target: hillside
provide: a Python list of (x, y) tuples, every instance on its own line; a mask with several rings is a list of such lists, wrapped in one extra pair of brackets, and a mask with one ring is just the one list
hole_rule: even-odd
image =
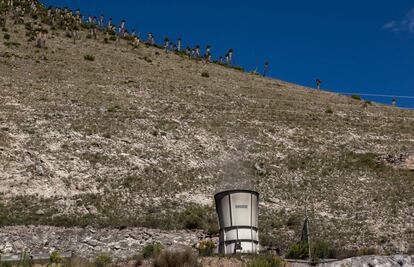
[[(414, 244), (413, 230), (414, 208), (414, 112), (377, 104), (259, 76), (216, 64), (197, 61), (144, 44), (134, 48), (125, 40), (104, 42), (105, 35), (99, 31), (97, 39), (86, 38), (87, 30), (82, 31), (80, 40), (75, 44), (61, 29), (42, 24), (48, 31), (47, 48), (36, 48), (34, 39), (28, 40), (32, 30), (23, 23), (15, 25), (8, 19), (6, 27), (11, 39), (6, 39), (4, 30), (0, 37), (0, 225), (49, 225), (61, 227), (119, 228), (142, 227), (161, 229), (203, 229), (212, 234), (216, 233), (217, 224), (213, 206), (213, 194), (219, 190), (232, 187), (247, 187), (257, 189), (261, 196), (260, 211), (261, 237), (263, 244), (272, 244), (283, 251), (298, 239), (306, 200), (311, 211), (313, 237), (326, 240), (338, 247), (351, 248), (379, 247), (391, 251), (408, 251)], [(84, 55), (94, 55), (94, 61), (84, 59)], [(25, 16), (25, 23), (34, 22)]]

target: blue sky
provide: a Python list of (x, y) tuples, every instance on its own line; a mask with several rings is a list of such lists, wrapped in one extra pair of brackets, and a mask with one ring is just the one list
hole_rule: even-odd
[[(149, 31), (154, 33), (157, 42), (161, 42), (167, 35), (171, 40), (181, 36), (184, 45), (211, 45), (213, 58), (224, 54), (228, 48), (234, 48), (234, 63), (242, 66), (247, 70), (254, 70), (257, 66), (261, 73), (265, 60), (270, 62), (269, 75), (276, 78), (308, 86), (314, 86), (315, 79), (319, 78), (323, 81), (322, 88), (331, 91), (403, 96), (414, 96), (414, 1), (368, 0), (322, 0), (312, 1), (306, 0), (284, 1), (269, 0), (243, 1), (228, 0), (218, 1), (125, 0), (121, 1), (105, 0), (43, 0), (44, 5), (67, 6), (72, 9), (80, 8), (84, 15), (92, 14), (98, 16), (103, 13), (107, 19), (110, 15), (116, 23), (125, 18), (129, 30), (135, 28), (144, 38)], [(414, 108), (414, 98), (408, 99), (396, 98), (399, 106)], [(363, 98), (389, 104), (392, 98), (372, 97)]]

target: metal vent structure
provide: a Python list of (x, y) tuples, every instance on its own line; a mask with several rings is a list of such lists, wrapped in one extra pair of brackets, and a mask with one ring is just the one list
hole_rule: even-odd
[(228, 255), (228, 254), (245, 253), (255, 254), (259, 252), (258, 221), (258, 211), (259, 193), (251, 190), (230, 190), (217, 193), (214, 197), (215, 198), (216, 208), (219, 220), (220, 233), (219, 242), (218, 253)]

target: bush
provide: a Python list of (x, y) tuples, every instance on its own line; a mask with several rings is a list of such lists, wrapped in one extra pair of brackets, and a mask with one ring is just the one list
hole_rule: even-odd
[(88, 39), (91, 39), (93, 37), (91, 36), (93, 35), (90, 34), (86, 35), (87, 40)]
[(330, 257), (331, 252), (329, 243), (325, 241), (319, 240), (318, 240), (313, 243), (311, 243), (311, 246), (312, 258), (317, 259), (325, 259)]
[(55, 263), (57, 264), (62, 262), (62, 259), (57, 251), (52, 251), (54, 252), (50, 253), (49, 260), (50, 263)]
[(358, 250), (357, 253), (358, 256), (374, 255), (378, 255), (379, 254), (377, 250), (374, 248), (362, 248)]
[(232, 68), (239, 71), (244, 72), (245, 71), (243, 67), (239, 66), (231, 66), (231, 68)]
[(134, 265), (132, 266), (136, 267), (141, 266), (143, 263), (143, 256), (140, 254), (136, 254), (138, 255), (134, 255), (132, 258), (132, 259), (134, 263)]
[(301, 225), (302, 221), (302, 218), (295, 214), (291, 215), (290, 215), (286, 223), (286, 227), (287, 226), (291, 229), (293, 229)]
[(250, 267), (281, 267), (286, 265), (285, 261), (284, 261), (279, 257), (272, 255), (267, 255), (263, 256), (257, 256), (252, 259), (248, 264), (247, 266)]
[(198, 214), (194, 213), (190, 213), (185, 215), (183, 220), (184, 226), (187, 229), (191, 229), (189, 230), (196, 229), (201, 229), (203, 225), (203, 222), (202, 217), (198, 216)]
[(95, 56), (88, 54), (86, 55), (84, 55), (84, 59), (90, 61), (94, 61), (95, 60)]
[(183, 251), (179, 251), (165, 250), (160, 254), (156, 258), (153, 263), (154, 267), (195, 267), (199, 266), (196, 255), (194, 255), (190, 249), (188, 249)]
[(16, 42), (4, 42), (4, 44), (5, 46), (10, 48), (11, 47), (19, 47), (20, 45), (20, 43)]
[(302, 241), (295, 244), (290, 248), (286, 254), (286, 258), (293, 259), (305, 259), (309, 257), (309, 250), (308, 243), (303, 241)]
[(29, 31), (32, 31), (33, 27), (32, 29), (32, 24), (30, 22), (26, 22), (25, 25), (25, 29)]
[(110, 256), (106, 254), (102, 254), (98, 256), (97, 256), (94, 262), (94, 265), (97, 267), (105, 267), (111, 264), (112, 262), (112, 260)]
[(4, 35), (4, 39), (7, 40), (9, 40), (11, 36), (9, 35), (11, 34), (5, 33)]
[(207, 71), (203, 71), (205, 72), (202, 72), (201, 76), (207, 78), (211, 77), (210, 76), (208, 72)]
[(331, 108), (327, 108), (325, 111), (325, 113), (329, 114), (333, 114), (333, 110)]
[(351, 98), (357, 100), (361, 100), (361, 97), (358, 95), (351, 95)]
[(206, 257), (208, 256), (212, 256), (216, 247), (216, 245), (214, 241), (210, 240), (204, 240), (199, 243), (199, 249), (198, 247), (199, 255), (202, 256)]
[(114, 35), (111, 35), (109, 39), (109, 40), (114, 41), (118, 40), (116, 39), (118, 38)]
[(17, 266), (28, 267), (33, 265), (33, 262), (30, 256), (30, 254), (29, 254), (25, 251), (23, 251), (20, 258), (19, 263), (19, 265)]
[(143, 58), (146, 62), (151, 63), (152, 63), (152, 60), (146, 56)]
[(104, 42), (105, 44), (109, 43), (109, 39), (108, 38), (104, 38)]
[(3, 262), (1, 266), (4, 267), (13, 267), (12, 263), (8, 262)]
[(158, 255), (161, 253), (162, 248), (161, 244), (157, 243), (153, 244), (146, 245), (143, 249), (143, 257), (147, 259)]

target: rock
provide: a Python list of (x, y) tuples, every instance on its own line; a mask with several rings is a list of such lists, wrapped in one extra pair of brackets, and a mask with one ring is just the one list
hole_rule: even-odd
[(40, 210), (37, 210), (35, 214), (38, 215), (44, 215), (45, 213), (42, 209), (38, 209)]
[(87, 208), (88, 212), (93, 215), (99, 214), (98, 213), (98, 211), (96, 207), (92, 205), (88, 205)]
[(36, 164), (35, 169), (36, 169), (36, 173), (41, 176), (44, 176), (45, 175), (44, 170), (41, 164)]
[(414, 266), (414, 262), (410, 256), (406, 255), (395, 255), (390, 257), (402, 267), (409, 267)]
[(267, 171), (264, 166), (264, 163), (256, 163), (255, 162), (254, 167), (259, 175), (264, 175), (268, 172)]
[(410, 256), (402, 255), (397, 255), (389, 257), (383, 256), (367, 256), (351, 258), (338, 261), (330, 263), (320, 264), (317, 266), (322, 267), (340, 267), (347, 266), (370, 267), (412, 267), (411, 258)]

